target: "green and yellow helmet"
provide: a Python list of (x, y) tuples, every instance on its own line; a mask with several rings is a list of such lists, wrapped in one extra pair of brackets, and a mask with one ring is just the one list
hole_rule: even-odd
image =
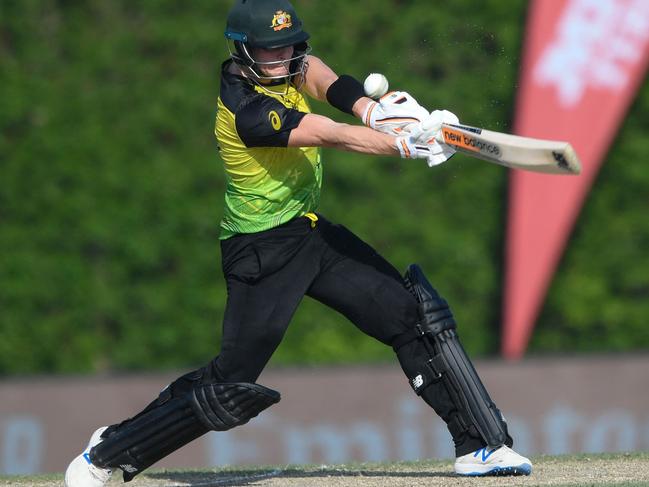
[[(228, 15), (225, 33), (231, 57), (235, 63), (248, 69), (253, 76), (260, 79), (270, 80), (287, 77), (271, 77), (263, 75), (259, 68), (260, 66), (284, 63), (290, 63), (288, 78), (303, 73), (305, 67), (305, 58), (309, 51), (307, 41), (310, 37), (308, 33), (303, 30), (302, 23), (291, 3), (287, 0), (237, 0)], [(294, 45), (295, 50), (292, 58), (286, 60), (263, 63), (258, 62), (253, 58), (252, 49), (257, 48), (272, 49)]]

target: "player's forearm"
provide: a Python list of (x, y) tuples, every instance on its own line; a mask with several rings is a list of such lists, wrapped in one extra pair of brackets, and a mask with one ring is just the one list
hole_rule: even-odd
[(395, 137), (375, 131), (367, 127), (351, 125), (339, 123), (331, 132), (322, 145), (325, 147), (329, 147), (347, 151), (376, 155), (400, 155), (395, 143)]
[(291, 147), (329, 147), (347, 151), (378, 155), (399, 155), (396, 145), (396, 140), (394, 136), (385, 134), (366, 127), (338, 123), (324, 116), (313, 114), (308, 114), (302, 118), (299, 125), (290, 132), (288, 144)]
[(367, 107), (367, 105), (373, 102), (373, 100), (367, 97), (362, 97), (355, 102), (352, 109), (354, 115), (358, 118), (362, 120), (363, 115)]

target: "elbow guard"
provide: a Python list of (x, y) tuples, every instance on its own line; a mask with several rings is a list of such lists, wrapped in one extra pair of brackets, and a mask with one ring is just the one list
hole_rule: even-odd
[(352, 108), (356, 101), (365, 96), (363, 85), (353, 77), (348, 75), (341, 75), (336, 81), (331, 84), (326, 93), (327, 101), (336, 108), (346, 113), (353, 114)]

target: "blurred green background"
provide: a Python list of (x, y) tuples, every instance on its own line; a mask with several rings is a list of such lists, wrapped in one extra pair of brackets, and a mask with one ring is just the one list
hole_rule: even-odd
[[(227, 54), (222, 34), (230, 1), (0, 0), (0, 375), (53, 372), (77, 373), (191, 367), (203, 364), (217, 353), (225, 296), (218, 241), (224, 179), (213, 133), (220, 64)], [(475, 356), (496, 356), (499, 347), (508, 171), (461, 155), (441, 167), (428, 169), (424, 163), (325, 151), (325, 177), (321, 212), (348, 226), (401, 269), (418, 261), (455, 311), (466, 348)], [(295, 4), (312, 37), (313, 50), (337, 71), (363, 79), (370, 71), (384, 72), (393, 88), (407, 90), (427, 108), (447, 108), (471, 124), (507, 131), (511, 126), (528, 2), (456, 0), (450, 3), (386, 0), (366, 2), (295, 0)], [(649, 162), (649, 84), (643, 84), (587, 201), (550, 290), (531, 343), (531, 354), (649, 350)], [(336, 313), (306, 297), (271, 364), (318, 364), (393, 361), (393, 351), (364, 336)], [(349, 123), (353, 119), (316, 102), (314, 110)]]

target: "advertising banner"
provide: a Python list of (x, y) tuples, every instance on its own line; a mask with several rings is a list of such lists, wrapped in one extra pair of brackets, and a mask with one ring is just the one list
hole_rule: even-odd
[(518, 359), (524, 354), (533, 327), (566, 242), (581, 207), (630, 104), (645, 74), (649, 58), (649, 0), (535, 0), (530, 3), (527, 30), (514, 130), (517, 135), (568, 141), (573, 145), (582, 161), (583, 170), (580, 176), (556, 176), (511, 170), (508, 222), (502, 353), (508, 359)]
[[(178, 469), (254, 465), (340, 464), (350, 462), (412, 461), (437, 458), (448, 459), (447, 472), (451, 472), (454, 455), (453, 443), (445, 424), (423, 400), (414, 394), (399, 365), (267, 370), (259, 380), (262, 384), (281, 392), (282, 400), (245, 425), (225, 432), (212, 432), (185, 446), (157, 464), (154, 468)], [(478, 361), (475, 365), (493, 399), (506, 417), (517, 451), (524, 455), (647, 451), (649, 447), (649, 395), (639, 392), (649, 389), (649, 354), (635, 356), (539, 359), (522, 361), (515, 367), (503, 361)], [(64, 471), (67, 465), (85, 446), (91, 433), (98, 427), (120, 421), (139, 412), (166, 385), (183, 372), (121, 376), (47, 377), (0, 381), (0, 475), (19, 475)], [(511, 384), (534, 385), (522, 389)], [(216, 482), (199, 485), (227, 485)]]

